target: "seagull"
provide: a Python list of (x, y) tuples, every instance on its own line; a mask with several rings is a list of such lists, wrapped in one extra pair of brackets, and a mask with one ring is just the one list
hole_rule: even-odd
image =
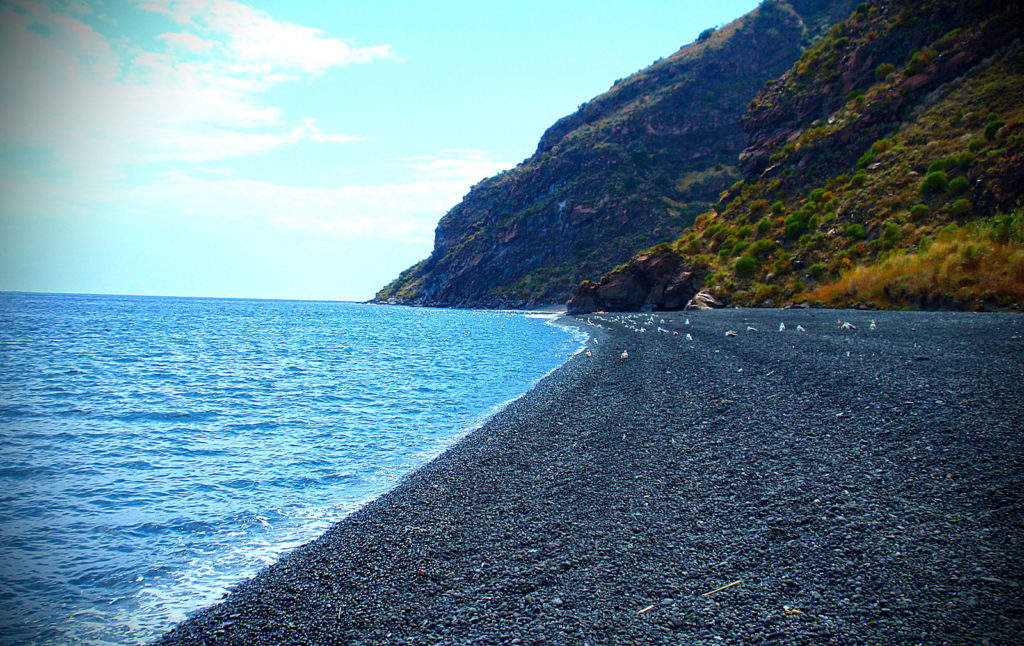
[(688, 326), (690, 325), (690, 321), (689, 318), (686, 318), (684, 324)]
[(870, 330), (875, 330), (877, 326), (875, 320), (871, 320), (869, 327)]
[(627, 351), (623, 351), (620, 356), (622, 360), (623, 359), (627, 359), (629, 356)]
[(734, 337), (738, 335), (738, 332), (734, 330), (729, 330), (724, 334), (728, 337)]
[(592, 357), (592, 354), (590, 350), (587, 350), (585, 356), (589, 358), (590, 357)]
[(806, 331), (804, 327), (802, 325), (798, 324), (796, 329), (797, 329), (798, 332), (802, 332), (801, 333)]
[(689, 333), (686, 334), (686, 339), (688, 342), (692, 342), (693, 340), (693, 338), (691, 334)]
[(780, 322), (779, 329), (780, 333), (781, 332), (785, 331), (786, 328), (784, 322)]
[(751, 331), (755, 332), (759, 331), (754, 327), (749, 325), (747, 326), (746, 327), (746, 331), (750, 332)]
[(844, 322), (840, 325), (841, 329), (852, 330), (850, 329), (855, 330), (856, 328), (852, 323), (848, 322)]

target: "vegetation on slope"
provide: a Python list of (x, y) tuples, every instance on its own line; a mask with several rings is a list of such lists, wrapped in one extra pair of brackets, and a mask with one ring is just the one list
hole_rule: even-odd
[[(1019, 205), (1024, 183), (1024, 53), (1017, 32), (1022, 20), (1020, 5), (980, 1), (966, 3), (951, 1), (865, 4), (804, 55), (784, 77), (767, 85), (752, 103), (743, 123), (751, 132), (751, 145), (740, 158), (748, 177), (725, 192), (715, 210), (701, 215), (682, 237), (649, 250), (598, 283), (583, 284), (575, 297), (576, 307), (660, 307), (656, 290), (682, 280), (711, 291), (719, 300), (736, 305), (779, 305), (803, 301), (833, 305), (988, 307), (1021, 307), (1020, 235), (990, 236), (985, 230), (1014, 231), (1001, 223), (1019, 222)], [(637, 268), (666, 253), (682, 258), (674, 274), (642, 277), (649, 287), (644, 302), (608, 302), (601, 291), (621, 293), (625, 275), (638, 276)], [(973, 258), (980, 249), (988, 256), (981, 262)]]
[(864, 306), (876, 307), (939, 308), (952, 306), (974, 309), (996, 308), (1019, 309), (1024, 303), (1024, 209), (1018, 209), (1014, 214), (970, 222), (963, 226), (951, 224), (937, 234), (933, 240), (924, 240), (918, 252), (898, 252), (884, 256), (869, 265), (859, 265), (844, 273), (839, 280), (818, 287), (802, 300), (813, 304), (845, 307)]

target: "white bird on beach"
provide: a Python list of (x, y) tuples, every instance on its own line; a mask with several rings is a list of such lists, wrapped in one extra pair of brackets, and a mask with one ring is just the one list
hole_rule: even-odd
[(738, 332), (734, 330), (729, 330), (724, 334), (728, 337), (733, 337), (738, 336)]
[(759, 331), (754, 327), (749, 325), (747, 326), (746, 327), (746, 331), (751, 332), (755, 332)]
[(587, 350), (585, 356), (589, 358), (590, 357), (592, 357), (592, 354), (590, 350)]
[(684, 324), (687, 326), (691, 325), (690, 324), (690, 322), (689, 318), (686, 318)]
[(797, 329), (798, 332), (802, 332), (801, 333), (806, 331), (804, 327), (802, 325), (798, 324), (796, 329)]
[(870, 330), (875, 330), (877, 326), (875, 320), (871, 320), (869, 327)]
[(686, 339), (688, 342), (692, 342), (693, 340), (693, 338), (691, 334), (689, 333), (686, 334)]
[(630, 356), (629, 355), (627, 351), (623, 351), (620, 356), (621, 359), (626, 359)]
[(840, 326), (841, 329), (850, 330), (855, 330), (856, 328), (852, 323), (848, 322), (843, 322)]
[(786, 328), (784, 322), (780, 322), (779, 329), (780, 333), (781, 332), (785, 331)]

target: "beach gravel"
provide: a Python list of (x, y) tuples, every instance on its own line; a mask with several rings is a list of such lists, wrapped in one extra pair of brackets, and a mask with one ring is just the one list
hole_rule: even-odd
[(166, 634), (162, 644), (1024, 644), (1024, 317), (998, 314), (861, 312), (824, 310), (724, 310), (708, 312), (592, 315), (569, 320), (592, 334), (590, 358), (581, 353), (471, 435), (380, 497)]

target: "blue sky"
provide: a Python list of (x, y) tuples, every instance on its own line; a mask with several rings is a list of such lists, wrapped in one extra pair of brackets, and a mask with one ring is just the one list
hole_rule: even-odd
[(621, 78), (693, 41), (703, 28), (724, 24), (755, 7), (757, 0), (724, 0), (719, 2), (619, 1), (418, 2), (393, 0), (325, 2), (236, 2), (229, 0), (54, 1), (0, 0), (0, 290), (346, 300), (366, 300), (401, 270), (430, 254), (435, 223), (478, 181), (528, 158), (545, 128)]

